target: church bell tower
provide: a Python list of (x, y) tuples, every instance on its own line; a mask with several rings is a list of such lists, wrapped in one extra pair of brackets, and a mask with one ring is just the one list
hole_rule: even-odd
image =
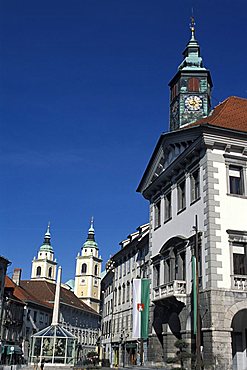
[(191, 34), (191, 38), (187, 45), (183, 54), (184, 58), (178, 69), (178, 71), (169, 84), (170, 90), (170, 132), (181, 128), (188, 124), (208, 115), (211, 108), (211, 96), (212, 82), (209, 70), (204, 67), (202, 59), (200, 55), (200, 47), (195, 37), (195, 24), (194, 19), (192, 16), (190, 26)]
[(76, 267), (75, 284), (74, 293), (79, 299), (98, 312), (99, 312), (100, 302), (100, 298), (101, 268), (102, 260), (98, 253), (99, 253), (98, 246), (95, 240), (95, 234), (93, 222), (93, 218), (92, 217), (90, 228), (89, 228), (87, 240), (86, 240), (81, 249), (81, 253), (78, 253), (76, 260)]

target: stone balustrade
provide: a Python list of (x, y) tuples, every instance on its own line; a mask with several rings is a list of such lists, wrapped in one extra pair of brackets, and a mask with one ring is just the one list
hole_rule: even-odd
[(233, 289), (242, 290), (247, 290), (247, 276), (239, 275), (234, 275), (233, 278)]
[(180, 280), (174, 280), (174, 281), (160, 285), (160, 286), (154, 288), (154, 292), (153, 299), (154, 301), (168, 297), (173, 296), (185, 296), (186, 294), (186, 281)]

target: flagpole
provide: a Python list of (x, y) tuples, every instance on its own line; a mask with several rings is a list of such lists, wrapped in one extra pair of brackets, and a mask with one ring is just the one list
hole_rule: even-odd
[(143, 338), (141, 338), (140, 341), (140, 365), (143, 366), (143, 356), (144, 352), (143, 343)]
[(201, 331), (200, 310), (200, 306), (199, 285), (199, 257), (198, 236), (198, 218), (196, 214), (195, 217), (195, 224), (194, 228), (195, 232), (195, 277), (194, 275), (195, 281), (195, 297), (196, 303), (194, 300), (194, 311), (196, 308), (196, 313), (195, 318), (196, 322), (194, 324), (196, 323), (196, 370), (201, 370), (202, 365), (201, 352)]

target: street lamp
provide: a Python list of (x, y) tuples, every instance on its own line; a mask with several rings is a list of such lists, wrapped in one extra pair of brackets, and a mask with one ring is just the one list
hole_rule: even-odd
[(124, 328), (121, 332), (120, 337), (121, 346), (122, 350), (122, 362), (124, 368), (125, 366), (125, 349), (126, 339), (127, 339), (129, 335), (128, 332), (126, 335)]

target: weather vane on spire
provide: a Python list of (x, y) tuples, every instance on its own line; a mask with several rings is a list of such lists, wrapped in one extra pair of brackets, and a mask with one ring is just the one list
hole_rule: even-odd
[(94, 217), (92, 215), (91, 220), (91, 228), (93, 228), (94, 224)]
[(192, 35), (192, 38), (194, 38), (195, 34), (195, 24), (194, 11), (192, 7), (192, 14), (190, 18), (191, 22), (190, 23), (190, 27)]

